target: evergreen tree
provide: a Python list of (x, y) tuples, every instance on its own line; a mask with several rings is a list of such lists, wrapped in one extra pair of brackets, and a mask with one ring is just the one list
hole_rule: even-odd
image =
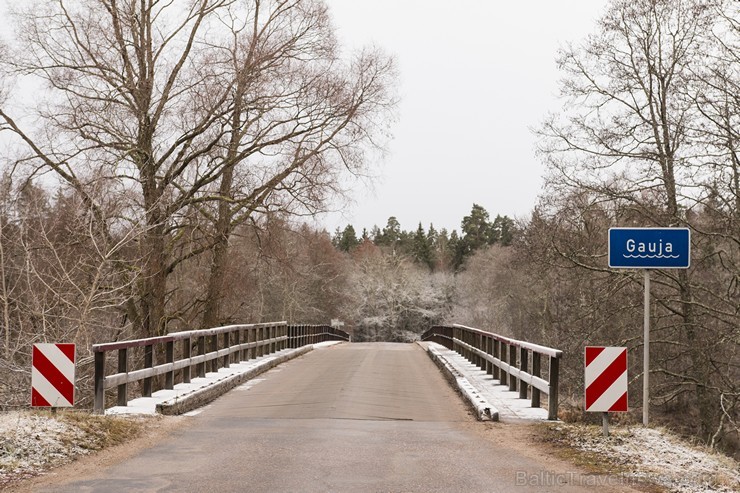
[(456, 230), (453, 230), (450, 235), (449, 242), (449, 250), (452, 261), (452, 266), (456, 271), (462, 264), (464, 259), (463, 250), (464, 248), (463, 243)]
[(392, 216), (388, 218), (386, 226), (382, 231), (378, 238), (376, 238), (375, 243), (379, 245), (396, 247), (401, 239), (401, 227), (396, 217)]
[(489, 221), (489, 213), (481, 206), (474, 203), (470, 215), (464, 217), (461, 226), (463, 237), (462, 237), (465, 247), (466, 255), (484, 246), (489, 245), (495, 242), (492, 225)]
[(417, 230), (413, 237), (412, 246), (412, 256), (418, 263), (426, 265), (428, 268), (432, 269), (434, 265), (432, 249), (428, 241), (428, 238), (420, 222)]
[(434, 246), (434, 254), (438, 269), (443, 270), (447, 270), (453, 263), (452, 253), (453, 249), (450, 245), (450, 238), (446, 228), (442, 228), (438, 234)]
[(438, 240), (439, 235), (433, 225), (430, 222), (430, 226), (427, 235), (427, 240), (431, 249), (434, 250), (435, 247)]
[(382, 233), (380, 229), (377, 225), (374, 225), (370, 233), (370, 239), (373, 243), (377, 245), (381, 245), (383, 240), (382, 235)]
[(514, 221), (507, 216), (503, 216), (497, 215), (492, 225), (492, 230), (496, 240), (495, 242), (503, 246), (510, 246), (514, 238)]
[(333, 246), (337, 249), (340, 249), (340, 246), (342, 234), (342, 230), (337, 226), (334, 233), (331, 238), (331, 242)]
[(337, 245), (338, 249), (343, 251), (348, 252), (354, 248), (359, 244), (359, 240), (357, 239), (355, 230), (352, 225), (347, 225), (342, 232)]

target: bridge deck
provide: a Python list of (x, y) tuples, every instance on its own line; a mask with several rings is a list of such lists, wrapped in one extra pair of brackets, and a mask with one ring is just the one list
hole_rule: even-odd
[[(511, 425), (475, 422), (419, 345), (373, 344), (345, 344), (309, 353), (267, 373), (262, 381), (238, 388), (218, 400), (161, 443), (117, 465), (50, 487), (45, 491), (163, 491), (352, 491), (356, 492), (397, 491), (592, 491), (587, 482), (585, 487), (574, 486), (568, 467), (529, 445), (522, 436), (512, 436)], [(544, 485), (553, 478), (567, 479), (562, 486)]]

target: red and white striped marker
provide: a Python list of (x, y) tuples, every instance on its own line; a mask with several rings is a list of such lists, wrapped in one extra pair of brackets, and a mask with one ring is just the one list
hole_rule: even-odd
[(72, 407), (74, 403), (75, 387), (75, 344), (45, 344), (34, 344), (32, 358), (32, 392), (31, 405), (35, 407)]
[(627, 347), (585, 347), (585, 411), (590, 412), (628, 412), (628, 404)]

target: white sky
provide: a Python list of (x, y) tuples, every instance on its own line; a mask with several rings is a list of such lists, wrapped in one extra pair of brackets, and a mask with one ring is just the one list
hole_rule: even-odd
[(469, 213), (473, 203), (481, 204), (494, 217), (498, 214), (520, 217), (530, 214), (541, 187), (544, 169), (533, 153), (535, 139), (530, 130), (541, 122), (547, 111), (558, 110), (556, 55), (558, 47), (569, 41), (577, 42), (593, 31), (608, 0), (538, 0), (526, 2), (483, 0), (327, 0), (342, 44), (349, 50), (372, 44), (395, 56), (400, 74), (398, 116), (388, 154), (383, 163), (374, 163), (378, 179), (374, 191), (358, 189), (353, 192), (354, 204), (318, 219), (330, 232), (349, 223), (359, 232), (376, 224), (382, 228), (390, 216), (396, 216), (404, 230), (415, 229), (419, 223), (459, 230), (461, 218)]
[[(339, 38), (346, 53), (371, 44), (396, 57), (400, 78), (398, 116), (385, 160), (370, 164), (377, 177), (373, 191), (360, 187), (353, 191), (350, 204), (337, 205), (340, 211), (320, 216), (315, 223), (331, 232), (352, 223), (358, 233), (375, 225), (383, 228), (389, 216), (396, 216), (405, 230), (414, 230), (421, 221), (426, 229), (432, 222), (436, 228), (459, 229), (461, 220), (477, 202), (492, 215), (527, 216), (535, 205), (545, 170), (534, 155), (535, 138), (529, 129), (538, 125), (548, 111), (558, 110), (556, 56), (557, 48), (568, 41), (578, 42), (591, 32), (609, 0), (535, 0), (527, 2), (486, 0), (327, 0)], [(9, 0), (0, 0), (0, 27), (8, 26), (4, 17)]]

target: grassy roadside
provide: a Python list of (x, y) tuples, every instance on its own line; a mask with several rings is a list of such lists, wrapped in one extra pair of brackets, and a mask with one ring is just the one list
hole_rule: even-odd
[(740, 469), (736, 461), (705, 448), (687, 443), (665, 429), (636, 426), (616, 426), (610, 429), (610, 437), (603, 437), (601, 426), (578, 423), (557, 423), (540, 423), (534, 426), (533, 439), (546, 445), (556, 457), (565, 460), (594, 475), (607, 475), (621, 478), (624, 483), (637, 490), (652, 493), (675, 492), (679, 493), (730, 492), (740, 491)]
[(40, 475), (52, 468), (71, 462), (78, 457), (90, 454), (128, 441), (136, 438), (159, 418), (150, 416), (144, 417), (102, 416), (80, 411), (61, 411), (55, 414), (47, 411), (14, 411), (0, 414), (0, 490), (8, 487), (20, 481)]

